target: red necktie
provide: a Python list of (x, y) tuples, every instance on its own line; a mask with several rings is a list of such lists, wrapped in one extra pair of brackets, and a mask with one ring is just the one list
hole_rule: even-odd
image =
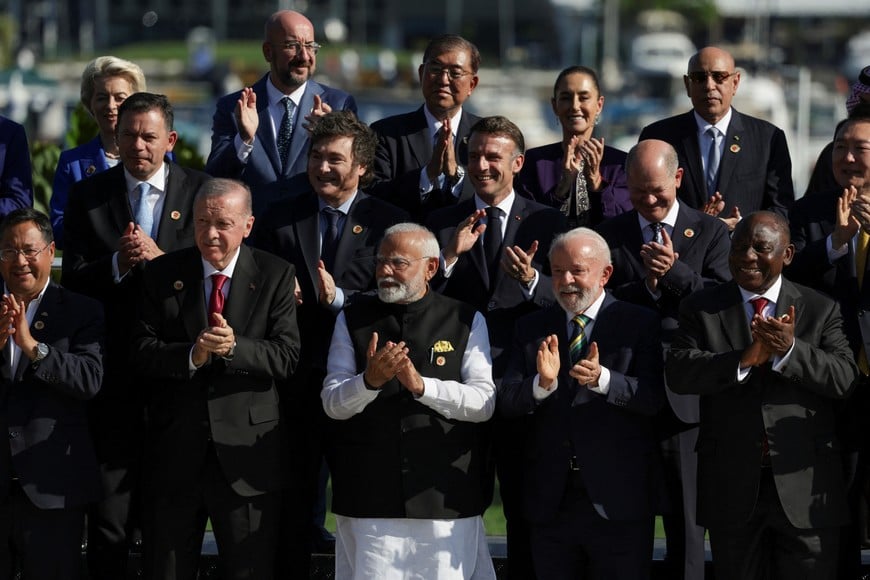
[[(761, 460), (763, 465), (770, 465), (769, 442), (765, 431), (763, 429), (762, 434), (762, 439), (761, 446), (762, 456)], [(762, 296), (750, 300), (756, 315), (763, 316), (764, 309), (768, 303), (768, 299)]]
[(225, 275), (219, 273), (211, 274), (212, 284), (212, 290), (210, 296), (208, 308), (208, 324), (217, 324), (214, 314), (222, 313), (225, 299), (222, 290), (225, 283), (229, 278)]

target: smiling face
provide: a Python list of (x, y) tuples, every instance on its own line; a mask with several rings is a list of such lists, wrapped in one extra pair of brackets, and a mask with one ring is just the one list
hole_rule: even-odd
[[(5, 231), (0, 242), (0, 249), (20, 250), (13, 260), (5, 261), (0, 261), (0, 272), (9, 291), (18, 298), (29, 301), (37, 296), (47, 284), (51, 271), (51, 267), (55, 252), (54, 242), (47, 242), (42, 233), (34, 222), (26, 221), (10, 227)], [(20, 251), (38, 251), (31, 261), (25, 258)]]
[(849, 121), (842, 125), (835, 138), (832, 154), (832, 163), (834, 175), (837, 182), (843, 188), (853, 186), (860, 192), (870, 190), (870, 120), (860, 119), (853, 121)]
[[(706, 47), (690, 59), (687, 74), (684, 78), (684, 82), (687, 93), (692, 102), (694, 110), (709, 123), (714, 124), (721, 120), (729, 110), (740, 81), (740, 73), (735, 71), (735, 64), (733, 58), (726, 51), (713, 47)], [(718, 83), (714, 75), (710, 73), (724, 73), (728, 76)], [(703, 82), (699, 79), (703, 76)]]
[(671, 146), (664, 142), (653, 140), (644, 140), (635, 146), (630, 164), (628, 168), (626, 182), (631, 203), (641, 216), (653, 223), (662, 222), (674, 204), (683, 173), (681, 168), (676, 168), (676, 173), (672, 173), (668, 165), (666, 155)]
[(508, 137), (500, 134), (486, 133), (475, 131), (469, 140), (467, 173), (478, 196), (489, 205), (496, 205), (506, 198), (512, 190), (514, 175), (518, 173), (522, 167), (524, 156), (518, 152), (516, 144)]
[(128, 96), (134, 92), (133, 86), (129, 79), (122, 76), (97, 77), (94, 81), (94, 91), (89, 104), (89, 111), (98, 124), (100, 133), (104, 138), (110, 140), (114, 139), (117, 122), (118, 108)]
[(729, 265), (732, 277), (742, 289), (761, 295), (773, 285), (786, 265), (790, 264), (794, 253), (794, 246), (788, 242), (788, 227), (777, 220), (775, 216), (767, 212), (758, 212), (740, 221), (734, 231), (729, 256)]
[(121, 116), (117, 129), (117, 140), (122, 163), (132, 176), (141, 181), (147, 181), (157, 170), (162, 167), (165, 155), (174, 148), (177, 138), (176, 132), (167, 130), (166, 122), (160, 110), (156, 109), (145, 111), (129, 111)]
[[(265, 59), (270, 65), (270, 77), (274, 85), (285, 94), (289, 94), (298, 88), (311, 77), (316, 68), (316, 55), (303, 45), (314, 42), (314, 29), (312, 23), (300, 13), (288, 10), (280, 12), (266, 26), (266, 37), (262, 46), (262, 51)], [(297, 52), (284, 47), (286, 42), (297, 42), (302, 45)]]
[(472, 93), (478, 82), (478, 78), (471, 66), (471, 56), (468, 50), (452, 50), (433, 57), (427, 62), (420, 65), (418, 72), (424, 99), (429, 112), (439, 120), (452, 116)]
[(612, 266), (604, 262), (596, 253), (594, 245), (584, 236), (577, 236), (568, 239), (552, 249), (550, 257), (553, 290), (557, 301), (566, 312), (577, 314), (584, 312), (601, 294), (612, 272)]
[(327, 139), (322, 139), (312, 144), (308, 160), (308, 177), (312, 187), (319, 197), (332, 207), (337, 207), (343, 204), (358, 189), (360, 177), (366, 173), (366, 167), (357, 164), (353, 157), (353, 137), (345, 136), (339, 136)]
[(424, 256), (424, 249), (421, 235), (413, 232), (405, 232), (388, 235), (380, 245), (377, 258), (376, 276), (378, 297), (382, 302), (405, 304), (415, 302), (424, 296), (428, 289), (428, 282), (434, 275), (439, 265), (438, 258)]
[(588, 140), (592, 135), (597, 118), (603, 109), (604, 97), (600, 95), (599, 90), (591, 75), (576, 72), (565, 75), (555, 87), (554, 96), (551, 100), (552, 108), (562, 127), (563, 137), (570, 137), (576, 135), (581, 135)]

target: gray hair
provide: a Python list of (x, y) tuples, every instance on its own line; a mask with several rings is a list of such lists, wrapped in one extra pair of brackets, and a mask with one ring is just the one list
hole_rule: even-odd
[(244, 203), (243, 208), (248, 216), (252, 215), (252, 201), (250, 188), (244, 183), (235, 179), (223, 178), (211, 178), (202, 183), (195, 195), (194, 203), (200, 200), (219, 198), (232, 193), (242, 193), (244, 197)]
[(594, 256), (602, 261), (605, 266), (611, 264), (611, 253), (608, 245), (605, 239), (599, 233), (589, 228), (583, 227), (579, 227), (557, 235), (554, 239), (548, 254), (548, 258), (552, 259), (552, 254), (557, 250), (580, 238), (586, 239), (594, 252)]
[(385, 240), (391, 236), (401, 234), (418, 234), (422, 251), (425, 258), (438, 258), (440, 254), (440, 247), (433, 233), (427, 228), (416, 223), (408, 222), (395, 224), (384, 231), (383, 239)]

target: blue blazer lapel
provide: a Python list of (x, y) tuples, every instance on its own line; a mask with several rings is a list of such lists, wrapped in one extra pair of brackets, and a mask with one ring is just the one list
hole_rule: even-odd
[[(282, 165), (281, 161), (278, 157), (277, 148), (276, 137), (273, 130), (273, 122), (269, 110), (269, 99), (266, 84), (268, 81), (268, 73), (256, 83), (252, 87), (255, 93), (257, 101), (257, 108), (259, 119), (256, 135), (256, 140), (260, 142), (260, 147), (272, 166), (276, 176), (281, 176)], [(252, 156), (256, 154), (257, 147), (251, 153)], [(249, 159), (249, 163), (253, 160)]]

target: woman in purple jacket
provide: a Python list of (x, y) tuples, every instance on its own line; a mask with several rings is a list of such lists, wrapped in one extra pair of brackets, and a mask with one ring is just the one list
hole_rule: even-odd
[(632, 209), (627, 188), (624, 167), (626, 152), (604, 145), (603, 139), (592, 137), (604, 104), (595, 70), (582, 66), (572, 66), (562, 71), (557, 77), (551, 102), (552, 108), (562, 127), (563, 141), (531, 149), (526, 153), (524, 165), (520, 174), (520, 185), (523, 194), (540, 202), (560, 209), (567, 216), (570, 227), (593, 226), (607, 218)]
[(50, 203), (52, 224), (57, 248), (63, 248), (63, 225), (64, 213), (70, 189), (74, 183), (116, 165), (119, 161), (115, 134), (118, 107), (129, 95), (147, 90), (143, 70), (134, 63), (112, 56), (101, 56), (87, 64), (82, 75), (80, 92), (82, 104), (98, 124), (99, 133), (93, 140), (61, 153), (55, 175)]

